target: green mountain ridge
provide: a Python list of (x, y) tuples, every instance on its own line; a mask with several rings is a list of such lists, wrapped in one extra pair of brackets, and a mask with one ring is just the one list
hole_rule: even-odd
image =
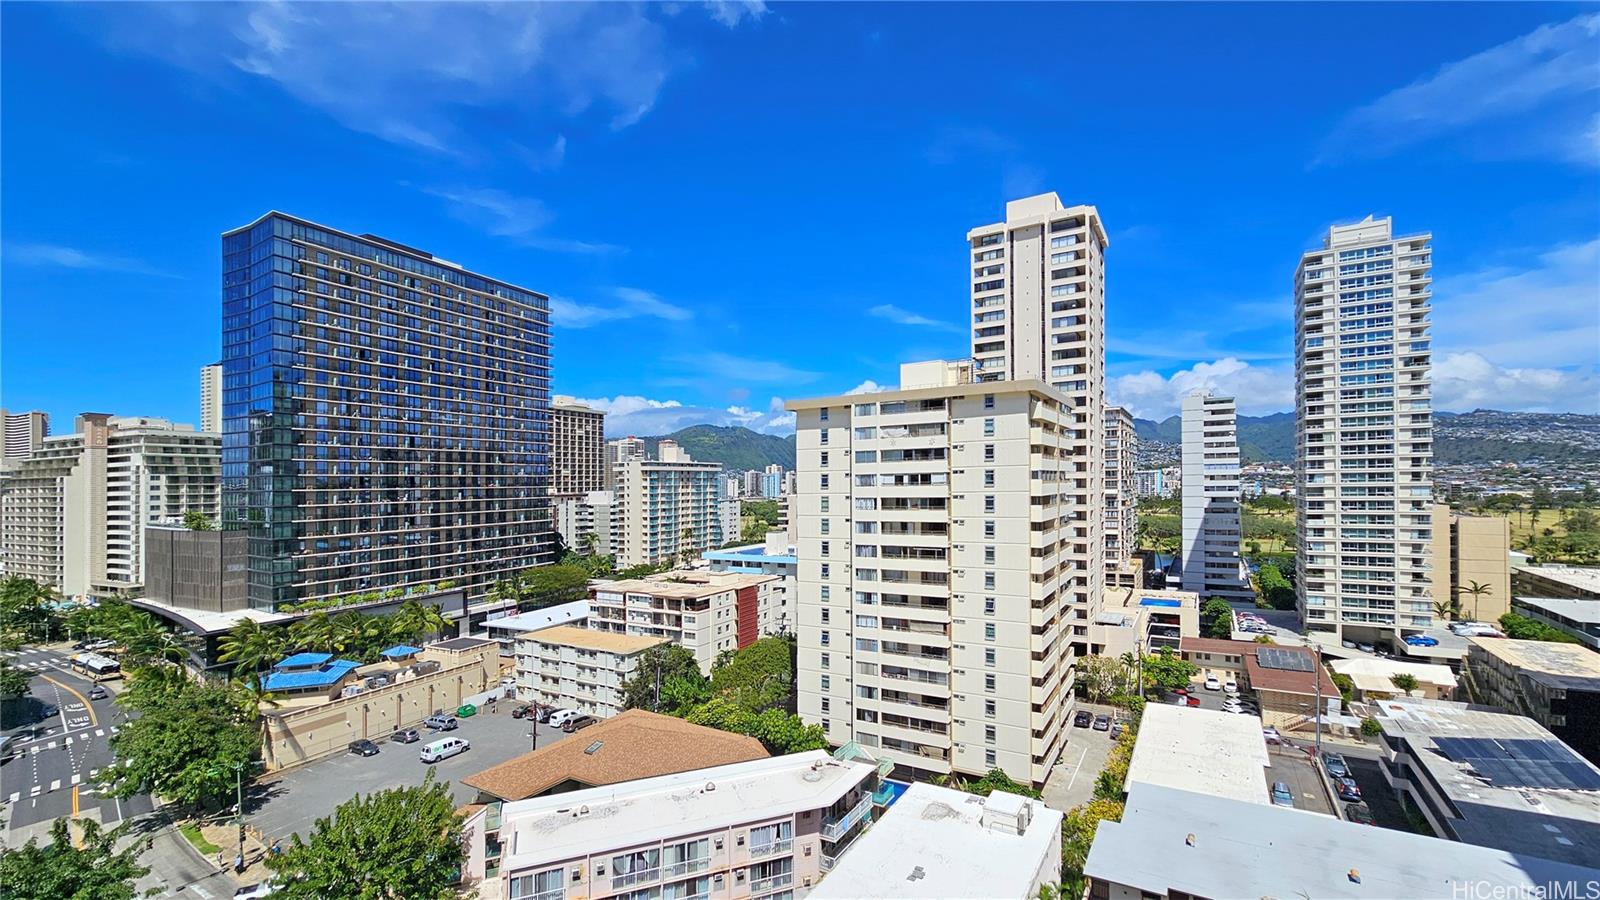
[(674, 440), (697, 461), (718, 462), (730, 471), (759, 470), (774, 462), (788, 470), (795, 468), (795, 436), (777, 436), (762, 433), (740, 426), (693, 425), (666, 435), (640, 438), (646, 443), (647, 452), (653, 456), (660, 441), (666, 439)]

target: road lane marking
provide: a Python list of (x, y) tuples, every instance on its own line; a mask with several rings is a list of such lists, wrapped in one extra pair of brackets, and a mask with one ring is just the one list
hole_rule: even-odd
[(51, 741), (47, 744), (45, 749), (56, 749), (58, 746), (58, 742), (54, 741)]
[[(86, 707), (89, 717), (91, 725), (98, 725), (92, 706), (86, 697), (70, 686), (57, 681), (47, 676), (41, 675), (40, 677), (62, 689), (66, 690), (79, 700)], [(64, 713), (62, 714), (64, 728), (66, 723)]]
[(105, 733), (104, 729), (96, 729), (94, 733), (96, 737), (104, 737)]
[(98, 775), (99, 769), (95, 768), (96, 769), (91, 769), (90, 773), (90, 777), (94, 777)]
[(56, 779), (51, 782), (51, 784), (48, 791), (54, 791), (59, 789), (61, 785), (61, 781), (58, 779)]
[[(71, 800), (72, 810), (72, 815), (76, 817), (79, 813), (79, 793), (78, 789), (75, 785), (72, 790)], [(74, 776), (74, 780), (76, 783), (76, 776)]]
[(42, 785), (36, 784), (31, 787), (30, 796), (37, 796), (42, 790)]
[(20, 792), (14, 792), (9, 795), (8, 805), (14, 805), (20, 798)]
[(82, 779), (81, 774), (74, 774), (71, 778), (71, 784), (76, 785), (80, 784)]
[(70, 737), (65, 738), (65, 745), (69, 746), (74, 743), (74, 738), (69, 736)]

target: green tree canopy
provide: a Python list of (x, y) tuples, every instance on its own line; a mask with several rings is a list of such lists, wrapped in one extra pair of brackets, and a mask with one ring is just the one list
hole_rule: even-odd
[(110, 739), (119, 764), (102, 771), (107, 795), (124, 798), (149, 792), (173, 803), (191, 805), (232, 796), (235, 787), (236, 769), (242, 767), (248, 781), (253, 756), (259, 748), (255, 721), (248, 721), (226, 683), (198, 683), (185, 681), (174, 688), (168, 676), (163, 676), (167, 689), (122, 698), (140, 713)]
[(1145, 656), (1143, 665), (1144, 675), (1147, 685), (1156, 687), (1166, 691), (1170, 691), (1189, 686), (1193, 677), (1201, 671), (1197, 665), (1177, 655), (1167, 648), (1161, 648), (1158, 652)]
[(795, 641), (790, 638), (773, 636), (760, 639), (741, 649), (720, 655), (713, 667), (710, 686), (713, 694), (728, 699), (753, 713), (772, 708), (787, 708), (793, 692)]
[(1202, 635), (1208, 637), (1225, 639), (1230, 637), (1232, 632), (1233, 610), (1229, 603), (1221, 597), (1212, 597), (1205, 602), (1200, 612)]
[(196, 510), (188, 510), (183, 517), (183, 526), (187, 529), (194, 531), (210, 531), (215, 530), (215, 526), (210, 518), (204, 512)]
[(20, 669), (12, 665), (10, 658), (0, 658), (0, 701), (16, 699), (27, 695), (30, 691), (31, 675), (28, 671)]
[(1416, 689), (1419, 685), (1419, 681), (1415, 676), (1408, 673), (1402, 673), (1391, 676), (1390, 681), (1399, 691), (1408, 693)]
[(1581, 643), (1577, 638), (1561, 630), (1534, 619), (1511, 612), (1506, 612), (1498, 620), (1501, 629), (1508, 638), (1563, 643)]
[[(679, 645), (667, 643), (652, 647), (641, 654), (633, 676), (623, 685), (624, 709), (644, 709), (656, 712), (673, 713), (676, 709), (667, 689), (668, 683), (678, 680), (684, 683), (674, 689), (678, 700), (686, 694), (707, 695), (709, 688), (692, 651)], [(657, 703), (656, 694), (658, 678), (662, 689), (661, 702)]]
[(19, 848), (0, 850), (0, 895), (11, 900), (132, 900), (136, 895), (135, 882), (150, 870), (138, 864), (138, 858), (149, 842), (140, 840), (116, 852), (115, 844), (125, 832), (124, 826), (105, 832), (93, 819), (76, 819), (81, 826), (81, 848), (72, 841), (67, 818), (58, 818), (52, 823), (50, 843), (40, 847), (35, 837)]
[(588, 595), (587, 586), (590, 577), (589, 572), (579, 566), (557, 564), (525, 570), (518, 576), (521, 588), (520, 600), (535, 609), (586, 599)]
[(289, 847), (266, 862), (280, 885), (275, 896), (313, 900), (335, 897), (363, 900), (425, 900), (458, 896), (457, 878), (465, 859), (461, 823), (447, 783), (436, 781), (431, 767), (422, 785), (384, 790), (344, 802), (331, 817), (316, 819), (308, 841), (295, 834)]

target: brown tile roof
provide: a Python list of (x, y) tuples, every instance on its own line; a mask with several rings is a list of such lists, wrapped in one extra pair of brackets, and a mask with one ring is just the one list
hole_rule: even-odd
[[(1266, 646), (1272, 646), (1310, 658), (1315, 659), (1313, 651), (1305, 648), (1280, 645), (1254, 645), (1252, 651), (1245, 658), (1247, 675), (1251, 689), (1310, 695), (1317, 693), (1316, 680), (1312, 672), (1285, 670), (1261, 666), (1254, 651)], [(1321, 690), (1323, 697), (1338, 696), (1339, 691), (1324, 666), (1317, 666), (1317, 675), (1322, 681)]]
[[(689, 723), (672, 717), (641, 710), (629, 710), (546, 746), (460, 780), (483, 793), (507, 801), (526, 799), (568, 780), (594, 787), (769, 757), (760, 740)], [(601, 746), (593, 753), (584, 752), (598, 741)]]
[(1239, 656), (1252, 655), (1258, 645), (1251, 642), (1238, 641), (1223, 639), (1192, 637), (1182, 637), (1180, 644), (1180, 650), (1184, 652), (1207, 652), (1217, 654), (1226, 654)]

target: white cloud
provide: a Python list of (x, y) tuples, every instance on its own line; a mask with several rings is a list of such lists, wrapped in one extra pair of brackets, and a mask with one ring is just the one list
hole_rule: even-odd
[[(478, 110), (493, 109), (514, 115), (545, 110), (570, 118), (597, 111), (615, 128), (626, 128), (651, 110), (665, 81), (686, 59), (670, 47), (661, 19), (666, 13), (646, 4), (596, 3), (327, 3), (217, 4), (131, 5), (83, 14), (87, 26), (105, 32), (112, 46), (156, 57), (216, 79), (237, 71), (274, 82), (288, 94), (329, 114), (338, 124), (400, 144), (454, 156), (474, 152), (484, 134), (473, 126)], [(760, 17), (760, 4), (718, 4), (706, 13), (729, 27)]]
[(753, 21), (757, 20), (767, 12), (766, 4), (761, 0), (709, 0), (706, 4), (709, 14), (714, 20), (731, 29), (737, 27), (747, 18)]
[(1570, 370), (1547, 368), (1501, 368), (1475, 352), (1447, 354), (1436, 361), (1433, 369), (1435, 409), (1464, 412), (1479, 408), (1503, 410), (1595, 413), (1600, 412), (1600, 367), (1592, 366)]
[(1540, 253), (1524, 267), (1498, 266), (1439, 279), (1434, 286), (1433, 344), (1439, 353), (1471, 352), (1504, 366), (1527, 368), (1565, 368), (1595, 365), (1600, 348), (1600, 238), (1581, 244), (1562, 245)]
[[(1593, 101), (1588, 96), (1600, 89), (1600, 54), (1593, 49), (1600, 34), (1600, 14), (1591, 13), (1557, 24), (1546, 24), (1523, 36), (1446, 65), (1431, 76), (1391, 92), (1349, 114), (1325, 142), (1317, 162), (1330, 162), (1346, 156), (1381, 156), (1418, 141), (1537, 111), (1540, 115), (1531, 128), (1518, 130), (1517, 141), (1527, 149), (1571, 159), (1575, 148), (1568, 137), (1576, 115), (1586, 127), (1592, 123)], [(1600, 164), (1600, 154), (1582, 154), (1579, 160), (1590, 165)]]
[(764, 433), (786, 435), (794, 432), (794, 415), (784, 410), (782, 398), (773, 397), (765, 410), (739, 406), (720, 408), (688, 405), (676, 400), (658, 400), (632, 395), (620, 395), (612, 398), (578, 398), (578, 402), (606, 412), (606, 434), (610, 437), (633, 435), (648, 436), (667, 434), (691, 425), (704, 424), (723, 426), (741, 426)]
[(4, 256), (16, 265), (52, 267), (85, 270), (93, 270), (171, 278), (179, 277), (157, 269), (137, 259), (99, 253), (61, 245), (7, 242), (4, 247)]
[(755, 359), (737, 356), (717, 351), (673, 357), (675, 362), (695, 369), (698, 374), (734, 383), (747, 382), (769, 383), (774, 382), (808, 383), (821, 376), (818, 372), (799, 369), (770, 359)]
[(654, 318), (675, 321), (687, 320), (693, 316), (690, 310), (667, 302), (649, 291), (627, 287), (611, 288), (611, 295), (615, 302), (609, 305), (587, 304), (561, 297), (552, 297), (550, 301), (552, 326), (568, 328), (585, 328), (599, 323), (632, 318)]
[(505, 238), (523, 246), (556, 252), (586, 254), (615, 252), (623, 248), (605, 243), (550, 237), (540, 232), (554, 217), (542, 201), (534, 198), (520, 197), (494, 188), (425, 188), (424, 192), (448, 202), (450, 215), (493, 236)]
[(892, 389), (869, 379), (844, 392), (847, 395), (874, 393), (880, 392)]
[(868, 311), (869, 315), (904, 325), (927, 327), (954, 332), (963, 332), (961, 327), (951, 323), (932, 319), (890, 304), (881, 304), (871, 307)]
[(1165, 376), (1150, 370), (1118, 376), (1109, 381), (1107, 391), (1108, 402), (1127, 408), (1137, 417), (1159, 421), (1180, 411), (1182, 397), (1197, 390), (1208, 389), (1237, 399), (1239, 412), (1246, 415), (1260, 415), (1292, 409), (1294, 405), (1294, 373), (1291, 367), (1260, 367), (1232, 356), (1212, 362), (1199, 362), (1190, 368)]

